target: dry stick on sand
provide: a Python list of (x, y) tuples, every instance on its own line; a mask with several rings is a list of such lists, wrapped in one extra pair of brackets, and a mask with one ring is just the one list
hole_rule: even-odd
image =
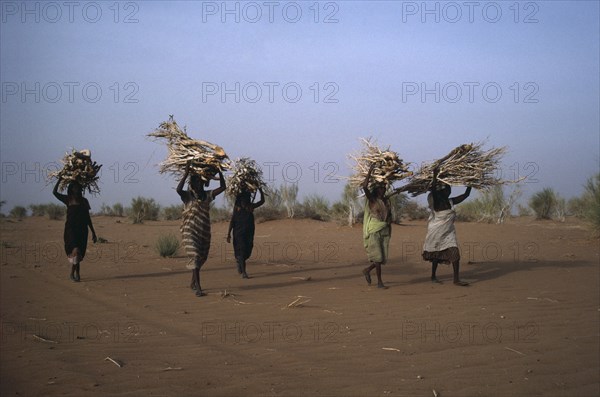
[(397, 181), (403, 180), (412, 174), (408, 169), (408, 165), (406, 165), (396, 152), (391, 151), (389, 147), (383, 150), (377, 146), (375, 141), (370, 138), (360, 138), (363, 146), (359, 152), (347, 156), (353, 163), (352, 167), (355, 173), (348, 178), (351, 185), (357, 187), (362, 185), (372, 164), (376, 164), (371, 176), (371, 184), (378, 183), (383, 183), (388, 186)]
[(52, 172), (48, 174), (49, 180), (61, 178), (59, 189), (64, 191), (72, 181), (80, 184), (84, 190), (86, 189), (91, 193), (95, 194), (101, 192), (98, 186), (99, 172), (102, 165), (92, 161), (90, 152), (86, 150), (80, 151), (72, 149), (71, 153), (66, 153), (62, 160), (63, 167), (61, 170)]
[(507, 151), (507, 147), (493, 148), (486, 151), (482, 150), (483, 143), (464, 144), (455, 148), (445, 157), (441, 160), (423, 164), (420, 168), (411, 178), (408, 184), (401, 188), (415, 196), (428, 192), (431, 188), (434, 169), (439, 166), (438, 180), (449, 185), (460, 186), (468, 186), (473, 188), (485, 190), (494, 186), (499, 185), (518, 182), (522, 180), (514, 181), (503, 180), (497, 176), (502, 157)]
[[(291, 308), (300, 307), (304, 304), (309, 302), (311, 299), (309, 297), (303, 296), (298, 296), (297, 299), (296, 299), (290, 303), (285, 307), (282, 309)], [(309, 298), (303, 301), (302, 302), (302, 298)]]
[(255, 161), (247, 157), (243, 157), (235, 160), (231, 168), (232, 174), (227, 179), (227, 195), (234, 200), (238, 194), (244, 191), (251, 193), (255, 193), (259, 189), (267, 190), (267, 186), (263, 178), (263, 174), (262, 170)]
[(213, 179), (219, 170), (224, 171), (230, 169), (230, 163), (228, 157), (222, 147), (213, 144), (209, 142), (190, 138), (185, 131), (180, 128), (171, 115), (169, 120), (161, 123), (157, 129), (153, 132), (148, 134), (149, 137), (165, 140), (169, 152), (167, 157), (160, 165), (159, 173), (168, 173), (179, 176), (183, 174), (188, 163), (190, 164), (191, 172), (200, 176), (205, 182)]
[(119, 367), (120, 368), (124, 367), (122, 366), (124, 365), (120, 362), (108, 356), (104, 359), (104, 361), (108, 361), (107, 360), (113, 363)]
[(56, 341), (47, 339), (34, 334), (33, 337), (33, 338), (42, 342), (47, 343), (57, 344), (58, 342)]

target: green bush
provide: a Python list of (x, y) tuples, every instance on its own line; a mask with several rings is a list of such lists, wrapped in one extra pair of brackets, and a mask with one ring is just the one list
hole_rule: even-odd
[(517, 208), (519, 218), (520, 217), (526, 216), (530, 216), (532, 215), (532, 211), (529, 207), (519, 204)]
[(430, 214), (430, 210), (426, 207), (419, 205), (416, 201), (410, 200), (405, 204), (403, 210), (403, 214), (410, 220), (419, 220), (428, 219)]
[(103, 203), (100, 208), (99, 215), (115, 217), (123, 217), (124, 215), (124, 209), (122, 204), (120, 203), (116, 203), (111, 207)]
[(125, 216), (124, 215), (124, 208), (122, 204), (120, 203), (115, 203), (112, 207), (112, 216), (121, 217)]
[(168, 220), (177, 220), (181, 219), (184, 206), (182, 204), (180, 205), (173, 205), (166, 207), (164, 207), (162, 211), (163, 215), (162, 214), (163, 219)]
[(511, 215), (514, 204), (522, 192), (517, 187), (513, 190), (508, 198), (505, 197), (503, 187), (498, 185), (488, 190), (482, 191), (479, 197), (473, 200), (463, 202), (457, 209), (457, 215), (459, 220), (493, 223), (503, 223), (505, 219)]
[(49, 219), (54, 220), (58, 220), (62, 218), (66, 213), (66, 207), (63, 205), (56, 204), (52, 203), (45, 205), (45, 211), (49, 218)]
[(394, 194), (390, 199), (390, 203), (392, 215), (392, 222), (397, 224), (401, 224), (401, 220), (405, 213), (405, 208), (409, 201), (408, 196), (404, 193)]
[(141, 223), (146, 220), (150, 220), (157, 221), (160, 210), (160, 205), (156, 203), (154, 199), (150, 198), (146, 198), (139, 196), (132, 199), (131, 206), (128, 210), (128, 215), (135, 225)]
[(175, 235), (171, 234), (166, 234), (168, 235), (163, 235), (159, 237), (154, 247), (161, 257), (172, 257), (176, 253), (180, 246), (180, 241)]
[(583, 195), (578, 198), (570, 200), (569, 204), (569, 208), (572, 213), (578, 217), (588, 222), (596, 234), (600, 234), (600, 173), (599, 173), (593, 177), (590, 177), (584, 187), (585, 189)]
[(329, 205), (328, 201), (324, 197), (320, 195), (314, 194), (306, 197), (300, 206), (299, 217), (317, 220), (326, 221), (330, 219), (329, 209)]
[(285, 184), (281, 186), (277, 193), (281, 195), (281, 200), (286, 209), (288, 218), (293, 218), (295, 214), (295, 210), (297, 205), (298, 183), (289, 185)]
[[(272, 220), (282, 219), (289, 215), (286, 209), (283, 209), (283, 200), (281, 192), (281, 189), (270, 187), (267, 194), (265, 196), (265, 203), (260, 207), (255, 210), (254, 214), (256, 223), (260, 223)], [(292, 209), (296, 209), (293, 205)], [(292, 217), (294, 214), (292, 210)]]
[(47, 205), (45, 204), (33, 204), (29, 206), (29, 207), (31, 211), (31, 216), (33, 216), (37, 217), (46, 215), (46, 209)]
[(63, 204), (49, 203), (47, 204), (33, 204), (29, 206), (31, 212), (31, 216), (37, 216), (35, 217), (43, 216), (47, 215), (49, 219), (54, 220), (58, 220), (64, 217), (66, 213), (66, 208)]
[(22, 206), (16, 206), (10, 211), (9, 216), (17, 219), (21, 219), (27, 216), (27, 208)]
[(541, 191), (536, 193), (531, 197), (529, 201), (529, 205), (534, 212), (537, 219), (551, 219), (555, 217), (560, 204), (558, 195), (554, 191), (552, 188), (546, 188)]
[(229, 221), (231, 218), (232, 213), (226, 208), (222, 208), (214, 206), (210, 206), (210, 213), (209, 211), (211, 223), (215, 223), (225, 221)]

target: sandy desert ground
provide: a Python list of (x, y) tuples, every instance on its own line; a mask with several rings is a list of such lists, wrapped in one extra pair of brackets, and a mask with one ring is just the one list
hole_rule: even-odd
[(452, 285), (450, 266), (441, 266), (438, 273), (444, 284), (429, 283), (429, 267), (419, 256), (427, 225), (422, 221), (393, 226), (390, 261), (382, 271), (388, 290), (367, 286), (360, 270), (367, 265), (359, 225), (352, 228), (310, 220), (283, 220), (257, 224), (254, 255), (247, 266), (252, 279), (242, 280), (235, 270), (231, 246), (225, 243), (226, 223), (214, 224), (210, 258), (200, 274), (207, 296), (197, 299), (189, 288), (191, 272), (185, 268), (186, 257), (160, 258), (153, 247), (158, 235), (178, 232), (178, 222), (149, 222), (136, 226), (118, 218), (94, 217), (97, 233), (109, 242), (89, 246), (80, 284), (68, 280), (69, 267), (62, 248), (63, 222), (37, 218), (1, 222), (1, 396), (315, 396), (434, 396), (506, 396), (598, 396), (600, 392), (599, 325), (600, 312), (599, 243), (579, 221), (544, 222), (526, 218), (511, 219), (504, 225), (457, 223), (462, 255), (462, 278), (472, 284), (465, 288)]

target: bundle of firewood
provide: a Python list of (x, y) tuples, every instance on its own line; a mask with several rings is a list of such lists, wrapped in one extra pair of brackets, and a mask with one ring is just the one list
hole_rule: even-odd
[(159, 173), (170, 173), (175, 175), (179, 175), (183, 174), (188, 164), (190, 164), (190, 172), (199, 175), (203, 181), (208, 181), (213, 179), (219, 170), (224, 171), (230, 169), (230, 163), (228, 157), (222, 147), (206, 141), (193, 139), (188, 136), (185, 130), (182, 130), (171, 115), (168, 121), (162, 122), (158, 128), (153, 132), (147, 135), (150, 137), (164, 140), (168, 149), (168, 155), (166, 159), (160, 163)]
[(399, 157), (398, 153), (391, 151), (389, 147), (383, 150), (376, 145), (376, 143), (369, 138), (361, 138), (363, 146), (359, 152), (348, 156), (353, 162), (352, 166), (355, 173), (349, 178), (350, 184), (356, 187), (361, 186), (364, 182), (370, 168), (374, 163), (374, 167), (371, 176), (370, 184), (381, 183), (387, 186), (391, 186), (394, 182), (402, 180), (412, 175), (404, 161)]
[(263, 179), (263, 174), (262, 170), (254, 160), (245, 157), (234, 160), (232, 168), (232, 174), (227, 179), (227, 193), (231, 198), (235, 198), (239, 194), (243, 192), (255, 193), (259, 189), (266, 189), (267, 186)]
[(47, 175), (51, 179), (60, 179), (59, 190), (66, 190), (70, 183), (75, 182), (79, 184), (83, 189), (95, 194), (100, 192), (98, 184), (100, 168), (103, 166), (91, 160), (91, 153), (88, 149), (79, 151), (72, 149), (71, 153), (66, 153), (61, 161), (63, 165), (61, 170), (52, 172)]
[(483, 143), (462, 144), (455, 148), (446, 156), (439, 160), (429, 163), (424, 163), (416, 173), (411, 177), (409, 182), (401, 189), (410, 193), (414, 196), (430, 191), (435, 167), (439, 168), (437, 180), (442, 183), (457, 186), (469, 186), (473, 188), (484, 190), (494, 186), (518, 181), (507, 181), (498, 177), (501, 160), (506, 151), (506, 147), (494, 148), (486, 151), (482, 149)]

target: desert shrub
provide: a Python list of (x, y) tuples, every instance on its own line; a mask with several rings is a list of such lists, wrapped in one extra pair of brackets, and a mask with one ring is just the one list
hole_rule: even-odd
[(588, 222), (596, 234), (600, 234), (600, 172), (594, 176), (589, 178), (587, 182), (584, 186), (585, 190), (582, 196), (578, 198), (570, 200), (569, 205), (569, 210), (578, 217)]
[(390, 199), (390, 203), (392, 215), (392, 222), (398, 224), (400, 223), (405, 211), (405, 207), (408, 202), (408, 196), (404, 193), (402, 193), (393, 195)]
[(122, 204), (120, 203), (116, 203), (111, 207), (103, 203), (100, 208), (99, 215), (109, 216), (116, 217), (123, 217), (124, 215), (124, 209)]
[(285, 184), (280, 187), (279, 191), (281, 198), (282, 202), (286, 209), (288, 218), (293, 218), (295, 214), (295, 209), (297, 205), (298, 184), (293, 184), (289, 185)]
[(299, 217), (317, 220), (326, 221), (330, 219), (329, 206), (327, 199), (320, 195), (314, 194), (306, 197), (300, 206), (299, 211)]
[(170, 234), (166, 234), (168, 235), (163, 235), (159, 237), (154, 247), (161, 257), (172, 257), (176, 253), (180, 246), (180, 242), (176, 235)]
[(532, 215), (532, 211), (530, 207), (519, 204), (517, 207), (517, 212), (519, 217), (527, 216), (531, 216)]
[(567, 206), (567, 211), (569, 215), (575, 216), (579, 218), (584, 218), (586, 209), (586, 200), (582, 197), (573, 197), (568, 201)]
[(125, 216), (124, 215), (124, 208), (122, 204), (120, 203), (114, 203), (112, 207), (112, 216), (121, 217)]
[(529, 201), (529, 205), (535, 214), (537, 219), (551, 219), (555, 217), (557, 212), (557, 209), (559, 205), (559, 198), (552, 188), (546, 188), (541, 191), (536, 193), (531, 197)]
[(51, 220), (58, 220), (63, 218), (66, 213), (66, 207), (63, 205), (51, 203), (44, 206), (46, 207), (45, 209), (46, 213)]
[(29, 206), (29, 208), (31, 212), (31, 216), (33, 216), (37, 217), (46, 215), (46, 209), (47, 205), (45, 204), (33, 204)]
[(515, 188), (507, 199), (502, 186), (495, 186), (488, 190), (481, 192), (479, 197), (473, 200), (463, 202), (457, 209), (457, 215), (459, 220), (493, 223), (503, 223), (506, 217), (511, 215), (513, 205), (521, 193), (519, 189)]
[(143, 223), (144, 220), (158, 220), (158, 216), (160, 211), (160, 205), (156, 203), (154, 199), (150, 198), (146, 198), (139, 196), (132, 199), (131, 206), (128, 211), (128, 215), (135, 225), (136, 224)]
[(430, 210), (426, 207), (419, 205), (415, 200), (408, 200), (403, 209), (404, 216), (405, 216), (410, 220), (419, 220), (428, 219), (430, 214)]
[(49, 203), (47, 204), (33, 204), (29, 206), (31, 212), (31, 216), (37, 216), (35, 217), (43, 216), (47, 215), (49, 219), (54, 220), (58, 220), (64, 217), (66, 212), (66, 208), (63, 204)]
[(27, 208), (22, 206), (16, 206), (14, 207), (13, 207), (9, 214), (10, 217), (18, 219), (21, 219), (27, 216)]
[(344, 186), (344, 190), (342, 194), (342, 204), (346, 206), (347, 221), (347, 225), (352, 226), (357, 221), (357, 217), (361, 204), (360, 200), (358, 198), (358, 189), (349, 183)]
[(102, 204), (98, 213), (97, 213), (98, 215), (107, 216), (111, 216), (112, 214), (112, 210), (109, 206), (104, 203), (102, 203)]
[(232, 213), (227, 208), (223, 208), (214, 206), (210, 206), (210, 217), (211, 223), (213, 223), (225, 221), (229, 221), (231, 218)]
[(331, 207), (329, 212), (330, 218), (340, 225), (351, 225), (355, 222), (349, 218), (349, 207), (342, 202), (337, 200)]
[(177, 220), (181, 219), (184, 206), (181, 204), (179, 205), (173, 205), (166, 207), (165, 206), (162, 210), (162, 218), (166, 220)]
[(283, 199), (282, 198), (280, 189), (271, 187), (268, 193), (265, 197), (265, 203), (260, 207), (256, 209), (254, 213), (256, 222), (260, 223), (272, 220), (282, 219), (286, 217), (287, 211), (282, 208)]

